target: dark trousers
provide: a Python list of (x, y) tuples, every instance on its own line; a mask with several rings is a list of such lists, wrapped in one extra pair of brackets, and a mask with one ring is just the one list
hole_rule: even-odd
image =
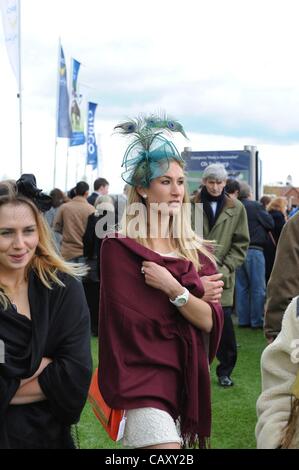
[(100, 282), (93, 282), (87, 281), (82, 283), (83, 285), (87, 302), (90, 312), (91, 330), (92, 336), (98, 336), (99, 311), (99, 298)]
[(219, 363), (216, 369), (216, 373), (218, 377), (225, 376), (230, 376), (233, 370), (236, 363), (237, 357), (237, 350), (236, 339), (232, 319), (232, 307), (223, 307), (224, 317), (224, 322), (222, 334), (218, 350), (216, 356), (219, 362)]

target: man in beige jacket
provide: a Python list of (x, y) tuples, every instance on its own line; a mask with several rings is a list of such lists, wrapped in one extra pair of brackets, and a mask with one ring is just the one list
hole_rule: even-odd
[(87, 200), (89, 188), (89, 185), (83, 181), (79, 181), (75, 187), (76, 195), (71, 201), (59, 207), (54, 220), (54, 230), (62, 234), (61, 254), (67, 261), (78, 262), (83, 262), (83, 237), (87, 224), (88, 216), (95, 211), (95, 208), (89, 204)]

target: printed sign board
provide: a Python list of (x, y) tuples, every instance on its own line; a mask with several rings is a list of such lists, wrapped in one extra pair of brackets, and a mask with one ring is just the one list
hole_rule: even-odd
[(238, 180), (247, 182), (252, 188), (256, 198), (259, 197), (259, 191), (257, 187), (257, 177), (260, 172), (261, 165), (256, 152), (253, 152), (249, 150), (215, 151), (190, 151), (186, 149), (182, 154), (185, 160), (186, 166), (187, 178), (190, 194), (198, 189), (201, 184), (203, 172), (207, 166), (213, 163), (220, 163), (224, 165), (229, 176)]

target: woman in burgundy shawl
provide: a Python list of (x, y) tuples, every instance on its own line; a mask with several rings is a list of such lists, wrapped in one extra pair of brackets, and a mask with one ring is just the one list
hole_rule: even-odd
[(101, 254), (101, 295), (99, 341), (99, 386), (106, 403), (113, 408), (126, 410), (126, 424), (123, 439), (123, 446), (138, 448), (177, 448), (189, 446), (207, 447), (210, 435), (211, 415), (209, 365), (215, 355), (221, 334), (223, 313), (219, 302), (223, 284), (216, 269), (210, 246), (205, 243), (192, 231), (186, 214), (188, 199), (183, 168), (185, 164), (175, 146), (161, 135), (165, 126), (180, 126), (178, 122), (152, 117), (148, 119), (138, 119), (117, 126), (125, 135), (132, 131), (136, 138), (129, 147), (124, 158), (124, 180), (131, 185), (127, 210), (123, 220), (121, 233), (104, 239)]

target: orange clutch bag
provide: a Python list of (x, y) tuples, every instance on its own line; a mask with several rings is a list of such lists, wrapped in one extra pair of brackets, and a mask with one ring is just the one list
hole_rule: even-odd
[(112, 440), (116, 441), (120, 440), (123, 436), (125, 424), (126, 419), (124, 410), (114, 409), (110, 408), (105, 402), (102, 396), (98, 386), (98, 367), (94, 372), (92, 378), (91, 383), (88, 394), (88, 399), (95, 415)]

